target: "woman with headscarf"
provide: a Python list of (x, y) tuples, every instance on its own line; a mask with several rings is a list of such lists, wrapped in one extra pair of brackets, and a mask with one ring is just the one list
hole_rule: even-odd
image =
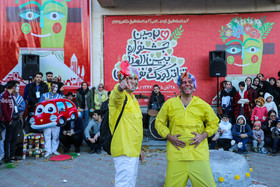
[(270, 150), (272, 147), (273, 142), (272, 137), (271, 128), (275, 127), (277, 122), (279, 119), (276, 114), (276, 111), (272, 110), (271, 109), (268, 113), (268, 120), (263, 122), (261, 128), (264, 132), (265, 139), (264, 137), (265, 146), (267, 146)]
[[(252, 101), (255, 101), (256, 100), (258, 95), (256, 90), (252, 87), (252, 79), (251, 77), (247, 77), (245, 80), (245, 82), (247, 86), (247, 91), (251, 94), (252, 98)], [(252, 104), (252, 108), (254, 108), (256, 106), (254, 102), (250, 103)]]
[(236, 89), (233, 87), (231, 82), (230, 81), (226, 81), (224, 89), (221, 92), (221, 104), (223, 112), (223, 114), (225, 114), (229, 116), (230, 121), (231, 123), (233, 119), (234, 121), (233, 108), (234, 102), (234, 98), (236, 93)]
[(86, 128), (88, 124), (89, 114), (89, 110), (93, 112), (93, 98), (91, 90), (89, 90), (87, 82), (83, 82), (81, 85), (81, 86), (82, 87), (77, 90), (76, 101), (78, 109), (81, 113), (78, 114), (80, 114), (79, 117), (83, 118), (84, 116), (84, 128)]
[(251, 95), (247, 90), (247, 86), (244, 81), (240, 81), (238, 85), (239, 85), (239, 89), (235, 96), (234, 109), (234, 114), (236, 118), (240, 115), (244, 115), (248, 121), (249, 117), (250, 119), (251, 101), (252, 103)]
[(95, 108), (96, 110), (100, 110), (102, 105), (102, 102), (106, 101), (108, 98), (108, 92), (104, 89), (104, 85), (101, 83), (98, 85), (98, 89), (95, 93), (94, 100)]

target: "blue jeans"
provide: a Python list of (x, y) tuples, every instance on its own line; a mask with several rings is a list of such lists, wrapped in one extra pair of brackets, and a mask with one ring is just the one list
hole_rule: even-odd
[(249, 137), (245, 138), (241, 138), (238, 136), (239, 137), (234, 137), (234, 139), (236, 142), (237, 143), (242, 142), (243, 144), (242, 148), (239, 148), (239, 150), (243, 150), (242, 151), (246, 149), (246, 145), (249, 140)]
[(277, 152), (279, 143), (279, 140), (278, 139), (274, 139), (273, 142), (273, 149), (272, 147), (273, 152)]
[(89, 116), (89, 110), (83, 110), (83, 111), (79, 113), (79, 118), (83, 118), (82, 119), (84, 118), (84, 128), (85, 130), (88, 124)]

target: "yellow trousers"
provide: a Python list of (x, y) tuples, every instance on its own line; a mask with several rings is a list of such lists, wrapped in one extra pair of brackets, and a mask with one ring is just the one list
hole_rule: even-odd
[(187, 182), (189, 177), (193, 187), (214, 187), (216, 186), (212, 173), (209, 161), (207, 160), (196, 160), (194, 161), (168, 161), (167, 164), (167, 169), (165, 183), (165, 187), (186, 187)]

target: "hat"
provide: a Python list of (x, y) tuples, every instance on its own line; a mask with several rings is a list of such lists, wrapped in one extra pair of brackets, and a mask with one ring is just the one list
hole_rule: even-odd
[(265, 102), (264, 98), (260, 97), (259, 96), (256, 100), (255, 98), (255, 103), (260, 102), (261, 104), (262, 107), (265, 103)]
[(261, 122), (260, 121), (256, 121), (254, 124), (254, 128), (255, 126), (259, 126), (261, 129)]
[(70, 96), (71, 94), (74, 98), (74, 94), (72, 92), (68, 92), (65, 96)]
[(118, 76), (119, 82), (120, 82), (126, 78), (126, 77), (130, 77), (131, 76), (136, 78), (139, 79), (139, 73), (133, 66), (132, 67), (126, 59), (125, 61), (121, 61), (120, 65), (120, 69), (122, 69), (118, 72)]
[(195, 89), (197, 89), (197, 85), (196, 78), (190, 73), (189, 72), (189, 68), (187, 68), (185, 73), (183, 73), (180, 75), (179, 76), (177, 80), (177, 83), (178, 87), (182, 85), (181, 84), (182, 79), (186, 77), (187, 78), (188, 78), (192, 79), (194, 86)]

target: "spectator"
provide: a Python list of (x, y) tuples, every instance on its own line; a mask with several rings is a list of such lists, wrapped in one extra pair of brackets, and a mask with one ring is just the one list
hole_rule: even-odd
[(60, 141), (64, 146), (64, 153), (68, 153), (72, 143), (75, 147), (75, 152), (78, 153), (80, 152), (80, 147), (82, 143), (83, 139), (83, 123), (81, 118), (78, 118), (74, 121), (68, 121), (65, 126), (62, 126), (61, 129), (60, 137)]
[(23, 98), (20, 94), (20, 82), (16, 81), (16, 89), (13, 95), (14, 95), (14, 98), (16, 102), (16, 106), (17, 105), (20, 116), (22, 115), (24, 111), (26, 106), (25, 107), (25, 102)]
[(279, 121), (278, 119), (277, 124), (275, 128), (273, 128), (272, 132), (273, 146), (272, 151), (272, 155), (275, 156), (278, 150), (278, 148), (280, 140), (280, 119)]
[(273, 94), (275, 102), (279, 110), (280, 108), (280, 77), (276, 82), (276, 88), (274, 89), (274, 93)]
[(225, 87), (221, 92), (221, 107), (222, 105), (223, 114), (225, 114), (229, 117), (230, 121), (230, 122), (234, 120), (234, 112), (233, 108), (234, 104), (234, 98), (236, 93), (236, 89), (233, 87), (231, 82), (226, 80)]
[[(118, 73), (118, 76), (120, 83), (115, 85), (113, 90), (110, 95), (109, 106), (109, 126), (112, 134), (114, 133), (111, 143), (111, 152), (113, 159), (116, 172), (115, 179), (115, 186), (135, 186), (137, 177), (138, 170), (139, 156), (142, 161), (143, 159), (143, 154), (141, 154), (141, 147), (143, 136), (143, 132), (142, 113), (138, 102), (133, 93), (137, 87), (138, 82), (139, 78), (139, 74), (136, 69), (131, 66), (128, 61), (122, 61), (120, 65), (121, 69)], [(127, 99), (127, 104), (126, 104), (121, 118), (116, 129), (114, 131), (116, 122), (124, 103), (126, 97)]]
[(46, 72), (46, 82), (44, 83), (46, 83), (48, 87), (48, 90), (50, 93), (51, 89), (51, 83), (53, 80), (53, 73), (51, 72)]
[(246, 122), (246, 118), (242, 115), (240, 115), (237, 117), (236, 124), (235, 123), (232, 129), (232, 132), (233, 138), (236, 142), (237, 143), (241, 142), (242, 143), (242, 147), (237, 149), (239, 154), (243, 153), (247, 154), (248, 153), (246, 149), (246, 145), (249, 140), (249, 139), (252, 135), (252, 131), (250, 127)]
[[(219, 120), (210, 105), (208, 104), (198, 97), (192, 95), (195, 90), (196, 90), (197, 86), (195, 77), (187, 71), (178, 77), (177, 84), (181, 93), (178, 97), (167, 100), (163, 105), (156, 118), (155, 127), (157, 131), (162, 137), (167, 138), (167, 169), (166, 173), (165, 186), (186, 186), (189, 177), (193, 186), (216, 186), (209, 163), (209, 150), (206, 138), (212, 136), (218, 129), (218, 124)], [(167, 123), (168, 119), (171, 124), (167, 128)]]
[(57, 82), (61, 82), (60, 81), (58, 77), (54, 77), (53, 80), (53, 81)]
[(154, 85), (153, 88), (152, 94), (149, 101), (148, 106), (149, 109), (160, 110), (162, 106), (165, 101), (165, 98), (160, 91), (160, 87), (158, 85)]
[(73, 100), (75, 96), (72, 92), (68, 92), (65, 96), (67, 97), (65, 98), (73, 102)]
[(225, 114), (222, 118), (219, 124), (219, 128), (218, 131), (219, 135), (218, 142), (219, 147), (221, 147), (225, 150), (229, 150), (231, 147), (231, 143), (233, 136), (232, 138), (232, 133), (231, 131), (232, 125), (229, 121), (229, 117)]
[[(245, 82), (247, 86), (247, 91), (251, 94), (252, 98), (252, 101), (256, 101), (254, 100), (257, 99), (258, 95), (256, 90), (252, 87), (252, 78), (248, 77), (245, 79)], [(252, 104), (252, 108), (254, 108), (256, 106), (254, 102), (250, 103)]]
[(256, 121), (254, 124), (253, 133), (253, 148), (252, 148), (254, 152), (266, 153), (263, 148), (265, 142), (264, 141), (264, 133), (262, 129), (261, 128), (261, 123), (260, 121)]
[(276, 115), (278, 116), (278, 110), (276, 105), (274, 101), (273, 102), (274, 98), (270, 93), (265, 93), (264, 97), (265, 101), (264, 107), (268, 108), (267, 109), (267, 111), (273, 110), (276, 111)]
[(104, 91), (104, 86), (101, 82), (98, 86), (98, 90), (95, 93), (94, 99), (95, 107), (96, 110), (100, 110), (102, 105), (102, 102), (106, 101), (108, 98), (108, 93), (105, 89)]
[(234, 101), (234, 114), (236, 118), (240, 115), (244, 115), (246, 119), (249, 119), (250, 115), (251, 98), (251, 94), (247, 91), (247, 84), (246, 86), (245, 82), (241, 81), (238, 85), (239, 85), (239, 91), (236, 93)]
[(271, 150), (270, 150), (272, 147), (273, 142), (271, 132), (272, 127), (275, 127), (278, 119), (280, 119), (276, 116), (276, 112), (273, 110), (272, 110), (268, 112), (268, 120), (263, 122), (261, 127), (264, 132), (265, 139), (264, 137), (266, 148), (267, 146), (271, 153)]
[(89, 90), (87, 82), (83, 82), (81, 85), (81, 88), (78, 89), (76, 97), (76, 103), (79, 111), (81, 111), (80, 116), (78, 117), (83, 118), (84, 116), (84, 128), (86, 128), (88, 124), (89, 116), (89, 111), (90, 109), (93, 113), (93, 98), (91, 90)]
[(17, 82), (12, 80), (13, 81), (8, 81), (6, 85), (6, 90), (3, 94), (1, 100), (1, 109), (2, 111), (1, 120), (4, 124), (6, 131), (4, 143), (4, 147), (5, 157), (4, 161), (7, 163), (11, 162), (11, 160), (19, 160), (19, 158), (15, 156), (16, 145), (15, 147), (18, 131), (20, 126), (19, 119), (19, 111), (14, 98), (13, 97), (14, 92), (15, 94), (16, 86)]
[[(56, 126), (52, 127), (51, 127), (43, 129), (44, 136), (45, 140), (45, 146), (46, 152), (44, 156), (47, 157), (51, 155), (52, 153), (56, 155), (60, 155), (61, 154), (57, 151), (59, 144), (59, 139), (60, 127)], [(48, 101), (51, 99), (53, 99), (62, 98), (60, 94), (57, 93), (58, 87), (58, 83), (54, 81), (51, 84), (51, 92), (50, 92), (43, 94), (41, 99), (40, 102), (44, 101)]]
[(60, 82), (58, 82), (58, 92), (64, 99), (64, 93), (63, 95), (64, 87), (64, 83)]
[(264, 107), (265, 100), (261, 97), (259, 97), (255, 100), (256, 106), (253, 110), (251, 117), (251, 121), (252, 125), (257, 121), (264, 122), (267, 118), (268, 112), (266, 107)]
[(111, 91), (108, 91), (108, 99), (102, 103), (101, 109), (102, 115), (104, 115), (108, 109), (109, 107), (109, 98)]
[(270, 76), (269, 81), (270, 90), (272, 90), (274, 94), (274, 90), (276, 87), (276, 78), (272, 77), (271, 78)]
[(29, 75), (29, 83), (25, 86), (24, 93), (23, 97), (27, 104), (29, 103), (29, 96), (28, 98), (29, 92), (29, 86), (33, 83), (35, 82), (35, 75), (31, 75), (30, 77)]
[(42, 81), (43, 74), (40, 72), (39, 72), (35, 74), (35, 82), (33, 83), (29, 86), (29, 91), (28, 95), (29, 99), (29, 103), (30, 109), (29, 107), (29, 112), (34, 112), (35, 108), (35, 105), (40, 101), (42, 94), (46, 93), (48, 92), (48, 88), (46, 84)]
[(260, 79), (257, 77), (256, 76), (253, 80), (253, 83), (251, 87), (257, 91), (257, 93), (260, 88)]
[(100, 132), (100, 128), (102, 120), (101, 113), (101, 111), (99, 110), (95, 110), (93, 113), (93, 117), (91, 121), (89, 123), (86, 129), (85, 130), (85, 136), (86, 142), (90, 148), (91, 148), (89, 153), (91, 154), (95, 153), (100, 154), (101, 152)]

